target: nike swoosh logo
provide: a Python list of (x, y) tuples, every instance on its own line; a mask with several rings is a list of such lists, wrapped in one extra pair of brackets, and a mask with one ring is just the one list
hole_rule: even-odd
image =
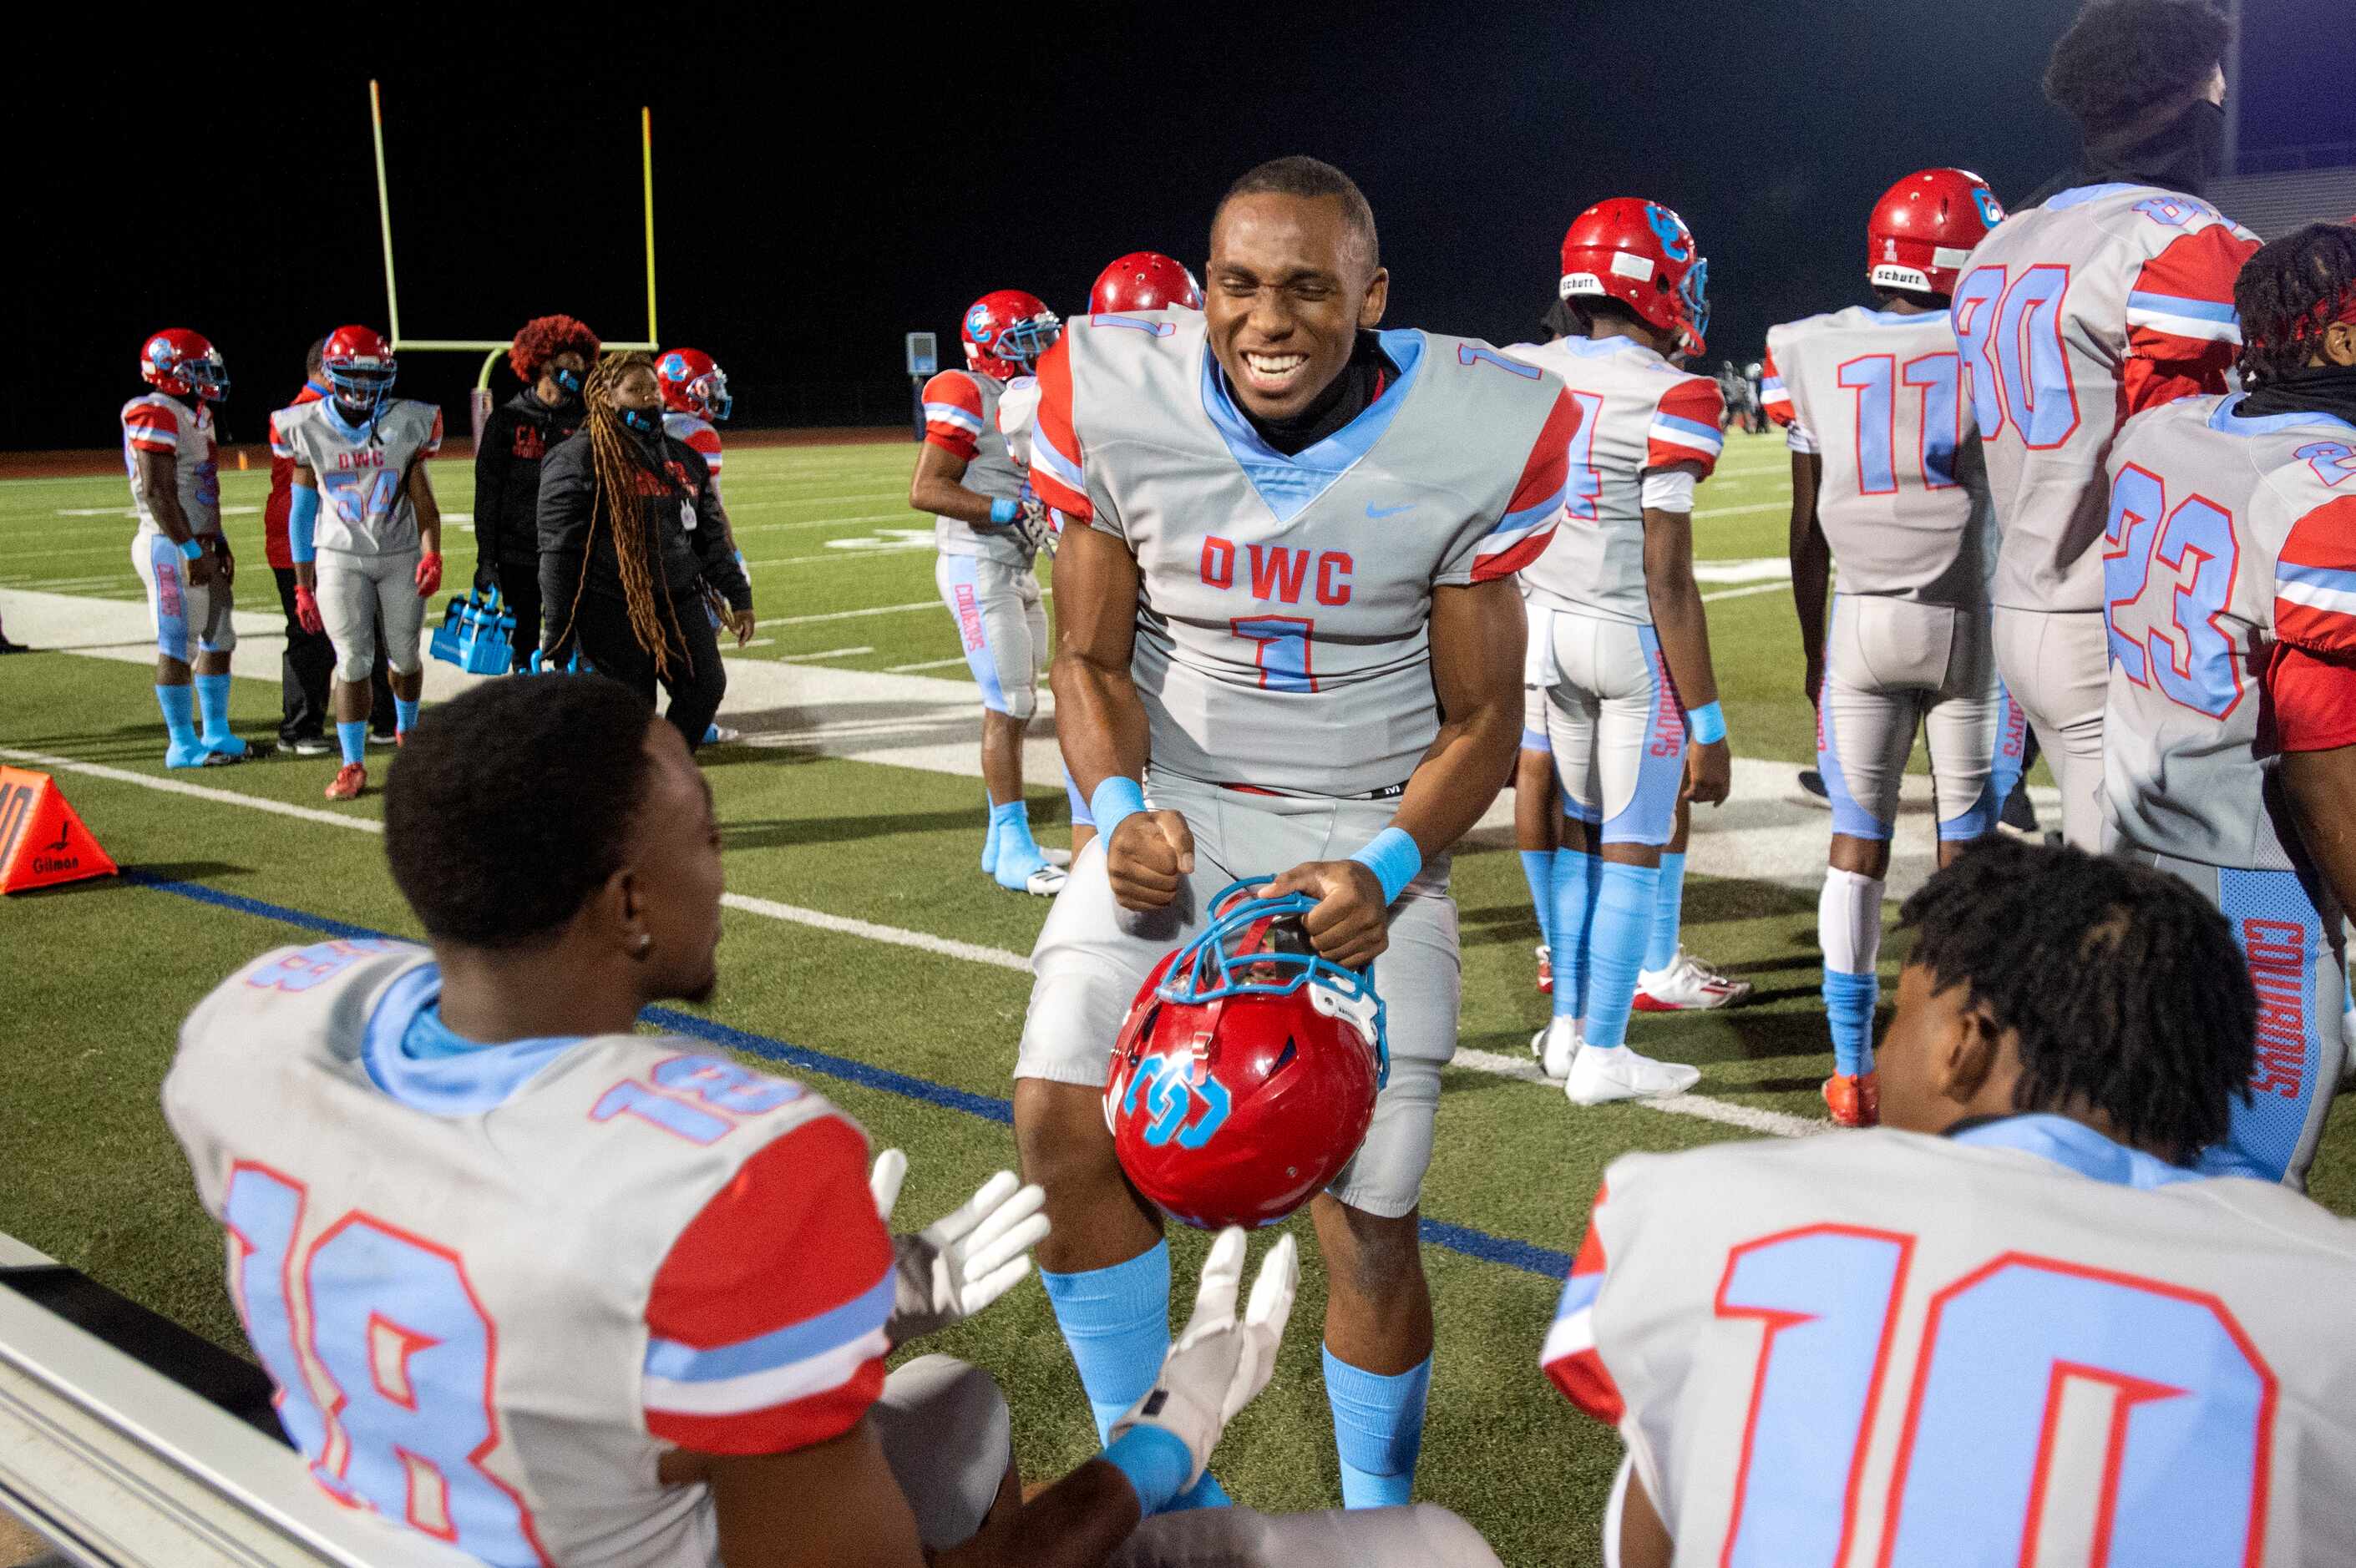
[(1408, 503), (1399, 506), (1379, 508), (1370, 503), (1365, 509), (1365, 516), (1372, 520), (1389, 517), (1413, 509), (1415, 503)]

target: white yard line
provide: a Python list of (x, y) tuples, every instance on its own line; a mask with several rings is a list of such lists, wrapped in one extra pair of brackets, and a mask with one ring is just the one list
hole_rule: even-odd
[(819, 661), (860, 656), (872, 654), (875, 651), (873, 645), (862, 645), (809, 653), (783, 656), (783, 662), (792, 663)]
[[(723, 907), (762, 917), (1024, 974), (1031, 970), (1027, 955), (878, 923), (745, 894), (723, 893)], [(333, 812), (37, 752), (0, 746), (0, 759), (56, 773), (75, 773), (223, 805), (242, 807), (377, 836), (383, 834), (382, 822), (366, 816)], [(1732, 1104), (1691, 1093), (1637, 1103), (1665, 1114), (1697, 1117), (1765, 1135), (1794, 1136), (1826, 1130), (1831, 1124), (1765, 1109)], [(1451, 1065), (1550, 1087), (1533, 1062), (1478, 1050), (1459, 1049)]]
[(938, 598), (885, 606), (761, 619), (755, 623), (759, 628), (809, 624), (926, 610), (940, 610), (943, 606)]
[(948, 657), (886, 667), (887, 673), (911, 673), (967, 664), (968, 660), (962, 655)]
[(1708, 603), (1741, 597), (1788, 591), (1790, 584), (1786, 581), (1772, 581), (1724, 590), (1702, 594), (1701, 601)]

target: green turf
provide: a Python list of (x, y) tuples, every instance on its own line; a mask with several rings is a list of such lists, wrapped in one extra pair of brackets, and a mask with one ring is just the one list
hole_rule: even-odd
[[(155, 1106), (178, 1019), (210, 986), (258, 949), (303, 937), (287, 925), (123, 882), (102, 882), (0, 901), (0, 1226), (230, 1346), (242, 1347), (220, 1283), (221, 1253)], [(705, 755), (720, 807), (731, 891), (1012, 952), (1026, 952), (1046, 906), (992, 888), (971, 869), (981, 825), (972, 782), (944, 774), (767, 750), (721, 748)], [(1463, 1511), (1516, 1564), (1584, 1554), (1619, 1445), (1551, 1392), (1534, 1365), (1557, 1287), (1544, 1277), (1429, 1247), (1440, 1339), (1419, 1494)], [(963, 678), (954, 628), (932, 601), (930, 548), (831, 549), (828, 542), (926, 527), (904, 510), (908, 448), (852, 446), (732, 452), (726, 487), (766, 619), (913, 603), (889, 614), (764, 628), (771, 642), (747, 655), (873, 669), (949, 660), (924, 673)], [(1022, 973), (730, 911), (713, 1017), (744, 1030), (1002, 1098), (1029, 987)], [(1723, 1126), (1626, 1104), (1569, 1115), (1557, 1093), (1462, 1068), (1448, 1073), (1427, 1217), (1568, 1252), (1605, 1162), (1626, 1149), (1671, 1149), (1732, 1134)], [(1825, 1059), (1811, 896), (1711, 877), (1698, 860), (1687, 907), (1694, 946), (1759, 984), (1759, 1000), (1732, 1013), (1640, 1019), (1643, 1049), (1703, 1067), (1702, 1093), (1730, 1103), (1812, 1115)], [(128, 867), (364, 925), (413, 934), (370, 835), (70, 773), (66, 790), (105, 846)], [(137, 663), (51, 654), (0, 660), (0, 743), (162, 775), (150, 677)], [(1241, 1499), (1270, 1509), (1332, 1506), (1339, 1486), (1316, 1360), (1324, 1282), (1312, 1254), (1278, 1379), (1222, 1445), (1218, 1470)], [(0, 586), (134, 598), (120, 479), (0, 483)], [(1471, 849), (1455, 860), (1465, 968), (1464, 1045), (1515, 1054), (1547, 1014), (1527, 973), (1536, 932), (1517, 862), (1508, 850)], [(1025, 1474), (1055, 1475), (1094, 1447), (1077, 1383), (1040, 1293), (1029, 1286), (941, 1345), (985, 1364), (1009, 1391)], [(1812, 752), (1788, 594), (1781, 586), (1710, 605), (1732, 734), (1745, 755), (1798, 762)], [(930, 1218), (1012, 1157), (1005, 1128), (967, 1115), (835, 1080), (814, 1079), (874, 1135), (912, 1153), (903, 1218)], [(1772, 439), (1735, 439), (1697, 524), (1704, 559), (1742, 560), (1781, 553), (1784, 458)], [(319, 806), (320, 763), (276, 759), (200, 779), (241, 795)], [(2356, 1213), (2356, 1099), (2337, 1108), (2317, 1169), (2317, 1197)], [(275, 728), (276, 683), (240, 680), (233, 693), (238, 727), (258, 737)], [(251, 575), (246, 603), (268, 603), (255, 516), (228, 520)], [(259, 505), (260, 475), (224, 475), (228, 507)], [(1060, 842), (1061, 794), (1038, 788), (1033, 815)], [(448, 549), (454, 583), (472, 568), (467, 536), (455, 530)], [(468, 490), (462, 464), (435, 471), (456, 507)], [(1192, 1234), (1177, 1239), (1182, 1281), (1202, 1253)], [(339, 810), (373, 816), (375, 795)]]

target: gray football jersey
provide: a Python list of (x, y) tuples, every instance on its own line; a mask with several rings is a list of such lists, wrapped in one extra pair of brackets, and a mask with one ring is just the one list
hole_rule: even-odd
[(1975, 424), (1981, 434), (2000, 539), (1991, 602), (2006, 609), (2089, 613), (2102, 606), (2104, 461), (2120, 423), (2134, 413), (2190, 392), (2221, 390), (2240, 336), (2232, 302), (2233, 277), (2259, 240), (2197, 198), (2153, 187), (2109, 183), (2062, 191), (2039, 207), (2013, 212), (1975, 248), (1955, 289), (1952, 315)]
[[(865, 1189), (864, 1142), (821, 1097), (671, 1037), (621, 1036), (524, 1041), (435, 1059), (407, 1057), (399, 1040), (440, 986), (427, 953), (402, 943), (365, 938), (268, 953), (223, 983), (187, 1019), (162, 1093), (165, 1115), (188, 1158), (203, 1205), (227, 1232), (230, 1287), (255, 1353), (278, 1387), (278, 1417), (321, 1486), (345, 1502), (436, 1532), (482, 1561), (708, 1568), (719, 1559), (709, 1488), (659, 1484), (656, 1467), (668, 1447), (749, 1454), (796, 1447), (796, 1423), (830, 1403), (823, 1437), (844, 1431), (880, 1385), (892, 1252)], [(761, 1215), (727, 1210), (724, 1236), (698, 1217), (780, 1174), (790, 1178), (758, 1200), (797, 1253), (784, 1272)]]
[(1879, 595), (1968, 609), (1985, 607), (1995, 539), (1983, 454), (1960, 384), (1960, 358), (1946, 313), (1912, 315), (1853, 307), (1769, 329), (1767, 371), (1779, 379), (1783, 400), (1769, 392), (1770, 416), (1790, 426), (1793, 447), (1821, 457), (1816, 515), (1836, 563), (1842, 593)]
[(2356, 429), (2324, 414), (2239, 419), (2240, 394), (2183, 400), (2129, 420), (2108, 456), (2111, 495), (2103, 561), (2109, 665), (2104, 730), (2106, 816), (2115, 830), (2137, 848), (2218, 867), (2285, 870), (2294, 864), (2276, 824), (2286, 819), (2273, 757), (2260, 755), (2261, 671), (2268, 645), (2282, 629), (2313, 646), (2356, 650), (2356, 586), (2350, 520), (2356, 517)]
[[(1007, 384), (976, 372), (953, 368), (935, 375), (924, 389), (923, 401), (928, 438), (966, 458), (967, 467), (958, 483), (967, 489), (995, 499), (1019, 497), (1025, 476), (1000, 427), (999, 408)], [(1034, 554), (1017, 538), (998, 530), (978, 529), (959, 519), (936, 517), (936, 549), (944, 554), (980, 556), (1015, 566), (1029, 567)]]
[(405, 483), (412, 466), (437, 453), (444, 430), (439, 407), (415, 400), (389, 400), (371, 426), (357, 433), (340, 421), (331, 398), (279, 410), (271, 421), (273, 453), (310, 468), (319, 484), (320, 506), (315, 539), (317, 548), (359, 555), (398, 554), (419, 548), (420, 537)]
[(158, 453), (174, 458), (176, 491), (185, 521), (192, 536), (220, 534), (220, 528), (214, 423), (209, 408), (199, 400), (194, 408), (160, 391), (150, 391), (125, 403), (121, 413), (125, 459), (142, 537), (160, 533), (162, 529), (138, 485), (136, 451)]
[(1541, 1360), (1550, 1377), (1581, 1409), (1617, 1424), (1684, 1563), (1870, 1564), (2158, 1563), (2305, 1568), (2356, 1558), (2356, 1225), (2275, 1184), (2237, 1178), (2153, 1180), (2172, 1173), (2056, 1117), (2014, 1117), (1950, 1139), (1886, 1130), (1733, 1143), (1673, 1155), (1627, 1154), (1612, 1163)]
[[(1069, 426), (1060, 424), (1055, 360), (1041, 370), (1045, 393), (1031, 444), (1035, 484), (1084, 487), (1094, 527), (1122, 540), (1138, 559), (1141, 589), (1132, 670), (1151, 721), (1151, 768), (1195, 779), (1314, 795), (1357, 796), (1403, 784), (1438, 731), (1429, 635), (1432, 589), (1507, 575), (1542, 547), (1561, 506), (1563, 455), (1577, 414), (1557, 380), (1477, 341), (1408, 330), (1383, 333), (1383, 346), (1401, 375), (1351, 426), (1290, 459), (1265, 444), (1230, 400), (1198, 312), (1174, 311), (1077, 318), (1066, 325)], [(1057, 429), (1069, 428), (1080, 452), (1058, 453)]]
[(1532, 604), (1645, 625), (1653, 623), (1644, 564), (1643, 478), (1646, 472), (1676, 464), (1695, 464), (1705, 480), (1712, 472), (1722, 445), (1722, 394), (1714, 379), (1679, 370), (1656, 352), (1623, 336), (1603, 338), (1561, 337), (1542, 345), (1516, 345), (1506, 352), (1558, 377), (1580, 408), (1582, 417), (1569, 454), (1565, 515), (1546, 551), (1522, 572)]

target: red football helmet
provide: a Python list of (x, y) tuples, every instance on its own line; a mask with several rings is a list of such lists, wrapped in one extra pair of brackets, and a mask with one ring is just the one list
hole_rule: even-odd
[(1939, 167), (1914, 172), (1891, 187), (1877, 202), (1869, 219), (1869, 279), (1875, 287), (1950, 295), (1971, 251), (2006, 215), (1982, 177), (1961, 168)]
[(171, 396), (196, 396), (205, 401), (220, 401), (227, 396), (230, 386), (222, 357), (205, 336), (188, 329), (170, 328), (156, 333), (144, 343), (139, 361), (143, 379)]
[(1089, 292), (1089, 309), (1092, 314), (1135, 312), (1177, 307), (1198, 311), (1204, 309), (1204, 296), (1199, 283), (1188, 269), (1173, 258), (1152, 251), (1135, 251), (1115, 261), (1101, 272)]
[(372, 328), (355, 325), (339, 327), (326, 339), (322, 351), (322, 367), (338, 402), (362, 416), (371, 415), (383, 404), (394, 383), (398, 366), (390, 342)]
[(714, 422), (727, 420), (734, 406), (724, 373), (707, 353), (689, 347), (665, 351), (657, 362), (656, 372), (665, 409), (690, 413)]
[(1037, 296), (1020, 290), (997, 290), (985, 294), (968, 308), (959, 330), (969, 369), (1002, 380), (1031, 373), (1039, 357), (1055, 342), (1060, 331), (1060, 321)]
[(1119, 1162), (1130, 1183), (1168, 1213), (1201, 1229), (1266, 1225), (1287, 1216), (1334, 1179), (1363, 1143), (1388, 1067), (1383, 1006), (1366, 976), (1314, 955), (1298, 919), (1317, 901), (1307, 896), (1254, 897), (1271, 879), (1238, 880), (1214, 899), (1205, 931), (1160, 962), (1133, 1003), (1113, 1051), (1103, 1102)]
[(1610, 297), (1626, 304), (1644, 323), (1682, 342), (1685, 354), (1703, 353), (1709, 310), (1706, 293), (1707, 265), (1682, 218), (1664, 205), (1623, 197), (1596, 203), (1574, 219), (1562, 240), (1559, 296), (1573, 303), (1582, 297)]

